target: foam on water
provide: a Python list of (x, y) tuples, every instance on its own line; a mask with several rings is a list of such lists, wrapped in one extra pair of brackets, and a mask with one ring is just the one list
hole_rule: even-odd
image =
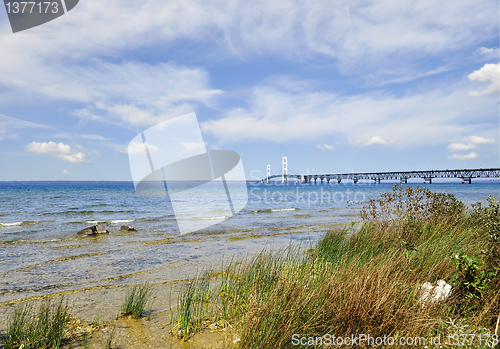
[(111, 224), (115, 224), (130, 223), (136, 221), (133, 219), (126, 219), (124, 220), (111, 220)]
[(199, 220), (221, 220), (229, 218), (228, 216), (215, 216), (211, 217), (196, 217), (192, 219)]
[(2, 226), (7, 227), (20, 226), (24, 226), (33, 225), (37, 223), (33, 221), (17, 221), (19, 222), (1, 223), (0, 221), (0, 227)]
[(12, 226), (18, 226), (22, 225), (23, 222), (14, 222), (10, 223), (0, 223), (1, 226), (9, 227)]

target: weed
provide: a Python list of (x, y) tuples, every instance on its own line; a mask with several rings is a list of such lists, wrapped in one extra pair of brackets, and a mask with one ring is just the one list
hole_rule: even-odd
[(108, 349), (112, 349), (113, 345), (113, 342), (115, 334), (115, 330), (114, 327), (111, 331), (110, 330), (106, 339), (106, 344), (105, 348)]
[(210, 284), (210, 277), (209, 273), (205, 273), (205, 274), (184, 285), (182, 289), (178, 300), (179, 304), (179, 311), (177, 319), (177, 336), (180, 338), (187, 339), (191, 334), (196, 332), (199, 330), (205, 315), (207, 312), (207, 305), (210, 299), (210, 292), (209, 288)]
[(133, 318), (138, 319), (142, 317), (142, 314), (146, 306), (149, 301), (151, 294), (151, 286), (147, 283), (143, 283), (145, 284), (135, 285), (128, 289), (127, 291), (121, 307), (121, 316), (130, 316)]
[(25, 349), (59, 348), (67, 329), (70, 318), (68, 305), (64, 301), (62, 296), (58, 302), (53, 303), (49, 300), (43, 302), (36, 310), (30, 302), (15, 310), (14, 314), (9, 323), (4, 345), (4, 349), (10, 349), (22, 347)]

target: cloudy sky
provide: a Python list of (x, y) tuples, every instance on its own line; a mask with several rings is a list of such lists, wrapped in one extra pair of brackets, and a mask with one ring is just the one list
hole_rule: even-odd
[(300, 1), (186, 0), (80, 0), (78, 6), (63, 16), (41, 26), (13, 34), (5, 10), (0, 9), (0, 180), (131, 180), (126, 146), (137, 134), (161, 121), (195, 111), (208, 149), (228, 149), (241, 153), (248, 179), (264, 176), (267, 163), (277, 172), (282, 156), (287, 156), (290, 170), (296, 173), (476, 168), (499, 167), (499, 0), (425, 0), (414, 2), (395, 0), (372, 1), (362, 0)]

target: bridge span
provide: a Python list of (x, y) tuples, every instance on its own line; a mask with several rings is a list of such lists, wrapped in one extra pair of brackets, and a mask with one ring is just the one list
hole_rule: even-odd
[(478, 169), (433, 170), (419, 171), (403, 171), (385, 172), (347, 173), (304, 174), (288, 174), (288, 164), (285, 156), (283, 159), (283, 168), (281, 174), (271, 175), (270, 170), (270, 166), (267, 167), (267, 176), (260, 182), (268, 182), (274, 178), (281, 178), (283, 183), (288, 182), (288, 178), (294, 178), (303, 183), (317, 183), (318, 179), (320, 183), (334, 181), (340, 183), (344, 180), (352, 180), (355, 184), (360, 180), (372, 180), (376, 183), (380, 183), (383, 180), (398, 180), (402, 183), (407, 183), (408, 179), (415, 178), (423, 179), (425, 183), (432, 183), (432, 178), (454, 178), (461, 179), (463, 183), (471, 183), (473, 178), (500, 178), (500, 168)]

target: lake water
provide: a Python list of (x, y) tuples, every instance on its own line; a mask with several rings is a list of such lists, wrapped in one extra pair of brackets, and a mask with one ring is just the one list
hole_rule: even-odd
[[(129, 282), (131, 276), (140, 274), (144, 279), (156, 282), (182, 280), (195, 271), (229, 258), (238, 258), (255, 253), (266, 246), (276, 248), (286, 247), (291, 242), (313, 243), (333, 226), (359, 220), (356, 212), (346, 208), (347, 200), (364, 202), (369, 198), (378, 198), (382, 192), (391, 191), (392, 183), (373, 184), (305, 184), (287, 183), (263, 184), (247, 183), (248, 203), (239, 213), (222, 222), (191, 234), (180, 235), (176, 220), (220, 220), (222, 211), (216, 195), (211, 195), (218, 187), (205, 186), (203, 195), (186, 195), (185, 200), (191, 210), (174, 213), (168, 199), (143, 197), (137, 194), (132, 183), (126, 182), (0, 182), (0, 301), (67, 290)], [(500, 196), (500, 182), (478, 180), (473, 184), (447, 183), (425, 184), (429, 189), (453, 194), (465, 203), (485, 202), (489, 195)], [(80, 229), (97, 224), (104, 224), (111, 234), (95, 237), (80, 237), (75, 235)], [(124, 223), (137, 229), (136, 233), (124, 233), (119, 230)]]

